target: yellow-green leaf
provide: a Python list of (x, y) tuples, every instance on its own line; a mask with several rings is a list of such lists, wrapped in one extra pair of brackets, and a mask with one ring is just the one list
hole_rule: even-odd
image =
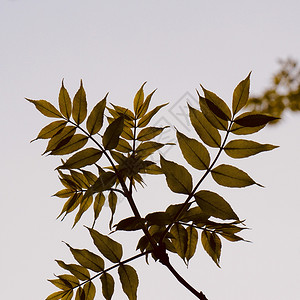
[(186, 136), (182, 133), (178, 131), (177, 132), (177, 137), (181, 151), (184, 157), (188, 163), (192, 166), (197, 169), (202, 170), (208, 169), (210, 162), (210, 157), (209, 153), (205, 147), (199, 142), (197, 140), (190, 138)]
[(59, 292), (55, 292), (50, 295), (45, 299), (47, 300), (59, 300), (67, 294), (70, 292), (66, 291), (57, 291)]
[(222, 164), (213, 169), (211, 172), (213, 179), (219, 184), (228, 187), (244, 187), (255, 184), (261, 186), (261, 185), (255, 182), (248, 174), (241, 170), (233, 166)]
[(176, 193), (189, 194), (191, 193), (193, 185), (192, 181), (192, 177), (188, 171), (182, 166), (174, 162), (166, 160), (161, 155), (161, 157), (160, 161), (162, 170), (165, 174), (167, 183), (169, 187), (172, 191)]
[(76, 215), (74, 221), (74, 223), (72, 227), (74, 227), (80, 219), (83, 214), (91, 205), (93, 201), (93, 197), (91, 195), (90, 197), (84, 198), (80, 204), (79, 210)]
[(88, 281), (83, 287), (83, 288), (85, 295), (85, 300), (93, 300), (95, 298), (96, 290), (96, 289), (94, 285), (91, 281)]
[(238, 139), (239, 140), (234, 140), (229, 142), (224, 148), (225, 151), (227, 155), (233, 158), (242, 158), (257, 154), (264, 151), (268, 151), (273, 150), (273, 149), (279, 147), (269, 144), (260, 144), (260, 143), (248, 140)]
[(99, 132), (100, 129), (102, 128), (103, 122), (104, 111), (106, 106), (106, 99), (108, 94), (106, 94), (104, 99), (99, 102), (93, 109), (90, 114), (87, 120), (86, 126), (88, 131), (91, 135), (93, 135)]
[(134, 103), (133, 101), (134, 107), (134, 109), (135, 115), (139, 115), (138, 114), (141, 109), (142, 105), (144, 101), (144, 93), (143, 88), (146, 83), (145, 81), (139, 90), (136, 94), (134, 98)]
[(108, 273), (106, 273), (106, 272), (102, 274), (100, 278), (102, 285), (102, 293), (106, 300), (111, 300), (112, 297), (114, 292), (114, 280), (112, 276)]
[(184, 260), (186, 255), (188, 239), (188, 234), (186, 230), (181, 224), (177, 223), (175, 223), (172, 227), (170, 231), (174, 238), (172, 239), (172, 243), (174, 246), (178, 255)]
[(203, 113), (189, 106), (189, 114), (191, 122), (195, 130), (204, 143), (212, 147), (220, 147), (221, 143), (221, 137), (217, 129), (211, 125), (211, 124), (206, 118)]
[(64, 86), (63, 82), (62, 80), (62, 84), (59, 95), (59, 107), (62, 114), (64, 116), (68, 119), (70, 118), (72, 110), (72, 105), (70, 97), (68, 93), (68, 92)]
[(88, 165), (91, 165), (95, 163), (100, 159), (102, 155), (102, 151), (99, 150), (94, 148), (88, 148), (78, 152), (69, 158), (62, 166), (58, 167), (60, 169), (76, 169), (84, 167)]
[(120, 265), (118, 269), (118, 272), (121, 284), (124, 292), (127, 296), (129, 300), (136, 300), (137, 298), (137, 288), (139, 283), (138, 276), (134, 268), (128, 265)]
[(221, 251), (221, 241), (219, 237), (214, 233), (212, 233), (206, 230), (203, 230), (201, 236), (201, 240), (203, 247), (210, 257), (211, 257), (218, 267), (220, 267), (219, 263), (220, 259)]
[(163, 147), (164, 145), (164, 144), (156, 142), (143, 142), (137, 147), (136, 152), (138, 156), (142, 159), (144, 159), (146, 158), (157, 150)]
[(156, 107), (152, 110), (146, 114), (139, 120), (138, 125), (139, 128), (145, 127), (150, 121), (155, 114), (163, 107), (167, 105), (169, 103), (165, 103), (165, 104), (160, 105)]
[(196, 229), (194, 227), (190, 226), (186, 229), (187, 233), (187, 247), (185, 255), (186, 260), (188, 261), (193, 257), (196, 250), (198, 239), (198, 233)]
[(105, 195), (104, 197), (103, 193), (99, 193), (95, 196), (94, 205), (94, 220), (96, 220), (98, 218), (103, 206), (105, 202)]
[(86, 300), (84, 291), (82, 291), (84, 290), (80, 287), (79, 286), (76, 292), (75, 300)]
[(57, 118), (63, 118), (63, 117), (59, 111), (49, 102), (45, 100), (33, 100), (26, 98), (25, 99), (34, 104), (37, 109), (44, 115), (48, 117)]
[(85, 120), (87, 113), (87, 106), (86, 95), (85, 91), (83, 87), (82, 80), (80, 86), (80, 87), (74, 97), (73, 102), (72, 116), (76, 124), (80, 124)]
[(87, 143), (88, 139), (89, 138), (82, 134), (75, 134), (75, 135), (71, 137), (67, 144), (63, 145), (64, 146), (57, 148), (49, 154), (52, 155), (64, 155), (72, 153), (80, 149)]
[(74, 276), (80, 280), (85, 280), (90, 279), (90, 275), (88, 270), (85, 268), (79, 265), (73, 264), (66, 264), (62, 261), (60, 260), (56, 260), (59, 266), (67, 270), (73, 274)]
[(228, 202), (221, 197), (221, 196), (216, 193), (209, 191), (205, 190), (201, 190), (194, 195), (195, 197), (196, 202), (203, 212), (211, 216), (225, 220), (228, 219), (233, 219), (238, 220), (238, 217), (233, 210)]
[(170, 127), (168, 126), (162, 128), (158, 127), (149, 127), (142, 129), (139, 133), (137, 137), (137, 140), (141, 141), (145, 141), (153, 139), (155, 137), (161, 133), (165, 128)]
[(79, 284), (79, 280), (73, 275), (66, 274), (62, 275), (59, 275), (58, 278), (63, 281), (68, 282), (71, 286), (72, 287), (74, 288), (78, 286)]
[(70, 290), (67, 294), (62, 297), (61, 300), (71, 300), (73, 296), (73, 290)]
[(248, 76), (238, 84), (233, 93), (232, 107), (233, 115), (234, 115), (244, 107), (247, 103), (249, 97), (250, 79), (251, 71)]
[(71, 189), (65, 189), (61, 190), (52, 196), (55, 196), (61, 198), (68, 198), (73, 195), (75, 191)]
[(34, 140), (41, 139), (46, 139), (51, 138), (66, 126), (67, 123), (68, 122), (60, 120), (62, 121), (55, 121), (49, 124), (42, 129), (39, 133), (36, 139)]
[(107, 128), (104, 133), (102, 140), (104, 148), (109, 150), (113, 149), (118, 146), (120, 136), (123, 130), (124, 124), (124, 117), (122, 116), (113, 121)]
[(101, 234), (95, 230), (90, 228), (88, 228), (95, 245), (102, 254), (113, 263), (118, 263), (121, 259), (123, 254), (122, 245), (107, 236)]

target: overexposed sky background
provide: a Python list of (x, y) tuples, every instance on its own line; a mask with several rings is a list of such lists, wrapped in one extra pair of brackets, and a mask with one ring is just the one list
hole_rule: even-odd
[[(62, 259), (68, 263), (74, 262), (68, 249), (61, 241), (66, 241), (76, 248), (86, 248), (96, 251), (83, 225), (91, 226), (90, 213), (71, 231), (73, 216), (62, 222), (55, 220), (64, 202), (51, 196), (61, 187), (54, 169), (59, 163), (59, 157), (40, 157), (47, 143), (42, 141), (29, 144), (42, 127), (50, 122), (23, 98), (46, 99), (56, 104), (62, 78), (71, 95), (75, 93), (82, 78), (91, 109), (109, 90), (109, 101), (122, 106), (131, 105), (134, 95), (144, 81), (148, 81), (145, 90), (147, 94), (157, 87), (152, 106), (170, 102), (163, 114), (164, 119), (156, 118), (152, 124), (163, 122), (174, 125), (191, 137), (193, 133), (180, 111), (185, 108), (186, 100), (193, 102), (196, 97), (195, 89), (201, 84), (230, 103), (233, 89), (252, 69), (251, 90), (253, 94), (261, 92), (270, 83), (271, 75), (278, 67), (277, 59), (291, 57), (300, 59), (299, 18), (300, 2), (296, 0), (276, 1), (137, 1), (53, 0), (49, 1), (23, 0), (0, 0), (0, 23), (1, 53), (0, 58), (1, 124), (1, 202), (0, 299), (42, 300), (57, 289), (45, 280), (63, 272), (53, 260)], [(200, 245), (188, 268), (176, 257), (171, 257), (178, 271), (196, 288), (204, 291), (209, 300), (229, 299), (258, 300), (298, 299), (300, 274), (299, 203), (299, 160), (300, 141), (299, 136), (300, 115), (287, 112), (278, 126), (269, 127), (255, 136), (253, 140), (280, 145), (279, 149), (240, 161), (231, 161), (267, 188), (251, 187), (239, 190), (219, 187), (210, 180), (204, 187), (216, 190), (230, 202), (237, 213), (251, 229), (241, 235), (254, 243), (231, 243), (224, 241), (220, 269), (216, 267)], [(194, 299), (162, 265), (151, 262), (149, 266), (141, 259), (131, 264), (136, 268), (140, 278), (138, 299)], [(183, 199), (165, 189), (162, 177), (149, 178), (147, 189), (137, 194), (137, 203), (143, 215), (154, 209), (163, 210), (171, 201)], [(114, 235), (124, 242), (125, 257), (132, 255), (138, 235)], [(120, 287), (117, 273), (113, 272), (116, 282), (115, 300), (127, 299)], [(119, 207), (117, 218), (131, 214), (124, 200)], [(165, 154), (180, 161), (177, 150), (171, 150)], [(109, 210), (105, 207), (99, 219), (109, 220)], [(106, 234), (108, 227), (99, 225), (95, 228)], [(99, 292), (95, 299), (101, 299), (100, 283), (95, 280)], [(174, 132), (170, 131), (166, 139), (171, 139)]]

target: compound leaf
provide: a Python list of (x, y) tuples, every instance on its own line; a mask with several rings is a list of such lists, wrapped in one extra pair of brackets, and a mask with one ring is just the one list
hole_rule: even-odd
[(238, 84), (233, 93), (232, 107), (233, 115), (234, 115), (239, 111), (245, 106), (247, 102), (249, 97), (250, 79), (251, 71), (248, 76)]
[(95, 245), (102, 254), (113, 263), (118, 263), (121, 259), (123, 254), (122, 245), (107, 236), (101, 234), (97, 231), (93, 229), (89, 228), (88, 228)]
[(162, 170), (165, 174), (167, 183), (169, 187), (172, 191), (176, 193), (189, 194), (191, 193), (193, 184), (192, 181), (192, 177), (188, 171), (182, 166), (174, 162), (166, 160), (161, 155), (160, 161)]
[(211, 257), (218, 267), (220, 267), (219, 263), (220, 259), (221, 251), (221, 241), (220, 239), (214, 232), (212, 233), (206, 230), (203, 230), (201, 236), (201, 240), (203, 247), (210, 257)]
[(120, 136), (123, 130), (124, 124), (124, 117), (122, 116), (113, 121), (106, 129), (103, 136), (102, 140), (104, 148), (108, 150), (114, 149), (118, 145)]
[(127, 296), (129, 300), (136, 300), (137, 298), (137, 292), (138, 282), (139, 284), (138, 276), (134, 268), (128, 265), (120, 265), (118, 269), (118, 272), (121, 284), (124, 292)]
[(63, 82), (62, 80), (62, 85), (59, 94), (59, 107), (62, 114), (62, 115), (68, 119), (70, 118), (72, 110), (72, 105), (70, 97), (68, 93), (68, 92), (64, 86)]
[(177, 132), (177, 137), (181, 151), (184, 157), (189, 164), (195, 168), (199, 170), (203, 170), (208, 169), (210, 162), (210, 158), (209, 153), (205, 147), (199, 142), (196, 140), (188, 137), (178, 131)]
[(102, 127), (103, 123), (104, 109), (105, 111), (106, 103), (106, 99), (108, 94), (106, 94), (105, 98), (96, 104), (96, 105), (91, 112), (87, 120), (86, 126), (88, 131), (91, 135), (93, 135), (99, 132)]
[(74, 97), (73, 102), (72, 116), (76, 124), (80, 124), (85, 120), (87, 113), (87, 106), (86, 95), (85, 91), (83, 87), (82, 81), (81, 80), (80, 87)]
[(34, 104), (37, 109), (44, 115), (48, 117), (57, 118), (63, 118), (63, 117), (59, 111), (49, 102), (45, 100), (33, 100), (26, 98), (24, 98), (28, 101)]
[(114, 280), (112, 276), (108, 273), (107, 274), (106, 272), (102, 274), (100, 278), (102, 285), (102, 293), (105, 299), (107, 300), (111, 300), (112, 297), (114, 292)]

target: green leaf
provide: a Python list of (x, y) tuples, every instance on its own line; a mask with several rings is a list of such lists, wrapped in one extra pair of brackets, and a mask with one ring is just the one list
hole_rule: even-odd
[(174, 162), (166, 160), (161, 155), (161, 157), (160, 161), (162, 170), (165, 174), (167, 183), (169, 187), (172, 191), (176, 193), (189, 194), (191, 193), (193, 185), (192, 181), (192, 177), (188, 171), (182, 166)]
[(121, 260), (123, 252), (122, 247), (122, 245), (107, 236), (101, 234), (95, 230), (90, 228), (88, 228), (95, 245), (102, 254), (113, 263), (117, 263)]
[(212, 176), (215, 181), (219, 184), (223, 186), (230, 187), (244, 187), (255, 184), (261, 186), (261, 185), (255, 182), (248, 174), (241, 170), (233, 166), (222, 164), (211, 171)]
[(165, 104), (160, 105), (156, 107), (152, 110), (143, 116), (139, 121), (137, 126), (140, 128), (144, 127), (149, 123), (152, 118), (160, 109), (168, 104), (169, 103), (165, 103)]
[(220, 259), (221, 251), (221, 241), (219, 237), (214, 233), (212, 233), (206, 230), (204, 230), (203, 232), (202, 230), (201, 240), (203, 247), (210, 257), (211, 257), (218, 267), (220, 267), (219, 263)]
[(138, 278), (137, 274), (134, 268), (128, 265), (120, 265), (118, 269), (118, 272), (119, 276), (122, 286), (124, 292), (127, 296), (129, 300), (136, 300), (137, 298), (137, 289), (139, 281)]
[(139, 111), (140, 111), (144, 101), (144, 93), (143, 88), (146, 83), (145, 81), (139, 90), (136, 94), (134, 98), (134, 109), (135, 115), (138, 115)]
[(185, 255), (186, 260), (189, 261), (194, 255), (196, 250), (198, 239), (198, 233), (196, 229), (194, 227), (190, 226), (186, 229), (187, 233), (187, 247)]
[(139, 133), (137, 137), (137, 140), (142, 141), (147, 141), (152, 139), (160, 134), (165, 128), (170, 127), (168, 126), (162, 128), (158, 127), (149, 127), (142, 129)]
[(199, 142), (197, 140), (190, 138), (186, 136), (182, 133), (178, 131), (177, 132), (177, 137), (181, 151), (184, 157), (188, 163), (192, 166), (197, 169), (202, 170), (208, 169), (210, 162), (210, 158), (209, 153), (205, 147)]
[(84, 135), (80, 134), (75, 134), (75, 135), (71, 137), (67, 144), (66, 144), (61, 147), (57, 148), (50, 153), (50, 155), (64, 155), (72, 153), (80, 149), (87, 143), (88, 139), (89, 138)]
[(143, 142), (137, 147), (136, 152), (138, 156), (142, 159), (144, 159), (146, 158), (153, 153), (164, 146), (164, 144), (156, 142)]
[(88, 270), (85, 268), (79, 265), (73, 264), (66, 264), (62, 261), (60, 260), (56, 260), (56, 261), (60, 267), (65, 269), (72, 273), (74, 276), (80, 280), (85, 280), (90, 279), (90, 275)]
[(63, 118), (63, 116), (61, 114), (52, 104), (45, 100), (33, 100), (26, 98), (24, 98), (28, 101), (34, 104), (37, 109), (44, 115), (48, 117), (57, 118)]
[(103, 100), (102, 100), (96, 104), (96, 105), (91, 112), (87, 120), (86, 126), (88, 131), (91, 135), (93, 135), (99, 132), (102, 127), (103, 123), (104, 109), (105, 111), (106, 103), (106, 99), (108, 94), (106, 94)]
[(61, 298), (70, 292), (67, 291), (57, 291), (59, 292), (55, 292), (50, 295), (45, 299), (47, 300), (58, 300), (63, 299)]
[(91, 196), (86, 198), (85, 198), (81, 201), (79, 210), (75, 217), (73, 227), (72, 225), (72, 229), (78, 222), (82, 216), (85, 211), (90, 207), (93, 202), (93, 197)]
[(72, 254), (77, 261), (80, 265), (91, 270), (95, 272), (100, 272), (104, 270), (104, 260), (99, 256), (85, 249), (76, 249), (72, 248), (69, 244), (67, 244)]
[(226, 154), (231, 157), (234, 158), (242, 158), (257, 154), (264, 151), (268, 151), (273, 150), (273, 149), (279, 147), (269, 144), (262, 144), (252, 141), (240, 139), (236, 140), (234, 140), (229, 142), (224, 148)]
[(59, 95), (59, 107), (62, 114), (64, 116), (68, 119), (70, 118), (72, 109), (72, 105), (70, 97), (68, 93), (68, 92), (64, 86), (63, 82), (62, 80), (62, 84)]
[(229, 219), (233, 219), (238, 220), (238, 217), (232, 209), (228, 202), (224, 200), (221, 196), (216, 193), (209, 191), (205, 190), (201, 190), (194, 195), (197, 203), (203, 212), (214, 217), (219, 218), (224, 220)]
[(221, 137), (217, 129), (211, 125), (211, 124), (206, 118), (203, 113), (189, 106), (189, 114), (191, 122), (195, 130), (204, 143), (212, 147), (220, 147), (221, 145)]
[(116, 230), (133, 231), (139, 230), (143, 228), (143, 224), (145, 221), (145, 219), (136, 217), (135, 216), (133, 217), (129, 217), (120, 221), (116, 226)]
[(113, 149), (118, 146), (120, 136), (123, 130), (124, 123), (124, 119), (123, 115), (112, 122), (107, 128), (104, 133), (102, 141), (103, 143), (104, 148), (109, 150)]
[(93, 300), (95, 298), (96, 290), (95, 286), (94, 285), (91, 281), (90, 281), (86, 283), (83, 288), (85, 295), (85, 300)]
[(246, 127), (256, 127), (265, 125), (270, 122), (276, 120), (280, 119), (276, 117), (275, 117), (265, 114), (252, 113), (246, 112), (234, 119), (234, 122), (239, 125)]
[(115, 192), (111, 191), (110, 192), (108, 196), (108, 201), (111, 212), (111, 218), (109, 223), (109, 227), (111, 231), (113, 221), (113, 217), (115, 213), (116, 209), (117, 201), (117, 196)]
[(78, 169), (84, 167), (88, 165), (91, 165), (95, 163), (100, 159), (102, 155), (102, 151), (99, 150), (94, 148), (88, 148), (78, 152), (69, 158), (63, 165), (58, 167), (58, 169)]
[(184, 260), (187, 249), (188, 238), (188, 234), (186, 230), (181, 224), (175, 223), (172, 227), (170, 231), (174, 238), (172, 239), (172, 243), (174, 246), (178, 255)]
[(94, 203), (94, 220), (98, 220), (96, 219), (98, 218), (103, 206), (105, 202), (105, 195), (104, 197), (103, 193), (98, 193), (95, 198)]
[(232, 107), (233, 115), (234, 115), (244, 107), (247, 103), (249, 97), (250, 79), (251, 72), (250, 72), (247, 77), (238, 84), (233, 93)]
[(66, 126), (67, 123), (68, 122), (60, 120), (62, 121), (55, 121), (49, 124), (42, 129), (39, 133), (36, 139), (35, 139), (32, 141), (39, 139), (46, 139), (51, 138)]
[(86, 95), (85, 91), (83, 87), (82, 81), (81, 80), (80, 87), (74, 97), (73, 102), (72, 116), (74, 120), (78, 125), (82, 123), (85, 119), (87, 114), (87, 106)]
[(114, 292), (114, 281), (113, 277), (109, 274), (105, 272), (105, 273), (102, 274), (100, 278), (102, 285), (102, 293), (106, 300), (111, 300), (112, 297)]
[(139, 118), (143, 117), (146, 113), (148, 109), (151, 99), (156, 90), (155, 90), (152, 92), (147, 96), (140, 109), (137, 116)]

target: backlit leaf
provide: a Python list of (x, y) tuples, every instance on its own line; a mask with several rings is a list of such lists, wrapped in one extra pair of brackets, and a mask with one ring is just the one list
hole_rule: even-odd
[(264, 151), (268, 151), (273, 150), (273, 149), (279, 147), (274, 145), (266, 144), (261, 144), (253, 141), (238, 139), (239, 140), (234, 140), (229, 142), (224, 148), (226, 154), (233, 158), (242, 158), (257, 154)]
[(88, 139), (89, 138), (82, 134), (75, 134), (75, 135), (71, 137), (67, 144), (63, 145), (64, 146), (57, 148), (49, 154), (51, 155), (64, 155), (72, 153), (80, 149), (87, 143)]
[(187, 247), (185, 255), (186, 260), (188, 261), (193, 257), (196, 250), (198, 239), (198, 233), (196, 229), (194, 227), (190, 226), (186, 229), (187, 233)]
[(73, 226), (71, 227), (74, 227), (78, 222), (82, 216), (85, 211), (90, 207), (93, 201), (93, 197), (91, 195), (90, 197), (84, 198), (80, 204), (79, 210), (75, 217)]
[(256, 127), (265, 125), (270, 122), (276, 120), (280, 119), (276, 117), (275, 117), (265, 114), (252, 113), (246, 112), (234, 119), (234, 122), (239, 125), (246, 127)]
[(137, 147), (136, 152), (138, 156), (142, 159), (144, 159), (153, 153), (157, 150), (163, 147), (164, 145), (165, 144), (154, 142), (143, 142)]
[(122, 220), (116, 225), (116, 230), (133, 231), (138, 230), (143, 228), (142, 222), (143, 223), (146, 221), (142, 218), (134, 217), (129, 217), (127, 218)]
[(116, 148), (114, 149), (121, 152), (127, 153), (133, 150), (132, 149), (132, 148), (130, 144), (124, 139), (121, 138), (120, 137), (119, 142)]
[(202, 170), (208, 169), (210, 162), (210, 158), (209, 153), (207, 150), (201, 143), (194, 139), (188, 137), (178, 131), (177, 132), (177, 137), (181, 151), (184, 157), (188, 163), (192, 166), (197, 169)]
[(98, 103), (96, 105), (91, 112), (87, 120), (86, 126), (88, 131), (91, 135), (93, 135), (99, 132), (100, 129), (102, 128), (103, 122), (104, 111), (106, 106), (106, 99), (108, 94), (106, 94), (105, 98)]
[(186, 230), (181, 224), (175, 223), (172, 227), (170, 231), (171, 234), (173, 235), (174, 239), (172, 239), (172, 243), (174, 246), (178, 255), (184, 260), (187, 249), (188, 238), (188, 234)]
[(259, 131), (265, 127), (267, 125), (263, 125), (255, 127), (246, 127), (236, 124), (238, 123), (233, 123), (231, 129), (230, 127), (230, 132), (231, 132), (237, 135), (246, 135), (254, 133)]
[(51, 280), (47, 280), (57, 287), (62, 290), (67, 291), (71, 289), (72, 289), (72, 284), (67, 281), (67, 280), (58, 279), (55, 279)]
[(144, 101), (144, 93), (143, 88), (146, 83), (145, 81), (139, 90), (136, 94), (134, 98), (134, 111), (137, 116), (138, 114), (138, 113), (141, 109), (142, 105)]
[(61, 300), (71, 300), (73, 296), (73, 290), (70, 290), (67, 294), (62, 297)]
[(221, 252), (221, 241), (219, 237), (214, 233), (212, 233), (206, 230), (203, 230), (201, 236), (201, 240), (203, 247), (208, 254), (213, 260), (217, 265), (219, 268), (220, 266), (219, 264)]
[(68, 119), (69, 119), (71, 115), (72, 107), (71, 100), (69, 95), (68, 92), (64, 86), (63, 82), (62, 80), (62, 84), (59, 95), (59, 107), (62, 114), (64, 116)]
[(68, 198), (74, 194), (74, 190), (68, 189), (65, 189), (61, 190), (52, 196), (55, 196), (61, 198)]
[(237, 86), (234, 91), (233, 95), (232, 106), (233, 115), (234, 115), (243, 108), (246, 104), (248, 100), (249, 96), (250, 80), (250, 76), (251, 72), (250, 72), (246, 79), (242, 80)]
[(100, 278), (102, 285), (102, 293), (106, 300), (111, 300), (112, 296), (114, 292), (114, 280), (112, 276), (108, 273), (106, 273), (106, 272), (102, 274)]
[(69, 213), (76, 209), (78, 205), (79, 205), (81, 201), (83, 196), (82, 193), (74, 193), (64, 205), (61, 212), (57, 218), (59, 218), (62, 214), (66, 212), (67, 215)]
[(167, 105), (168, 103), (164, 104), (163, 104), (156, 107), (152, 110), (146, 114), (139, 120), (138, 125), (139, 128), (145, 127), (150, 121), (155, 114), (163, 107)]
[(209, 191), (205, 190), (201, 190), (195, 194), (195, 199), (197, 203), (203, 212), (214, 217), (219, 218), (224, 220), (229, 219), (233, 219), (238, 220), (238, 217), (234, 212), (228, 202), (224, 200), (221, 196), (216, 193)]
[(147, 222), (147, 224), (148, 226), (153, 225), (157, 225), (162, 226), (170, 224), (173, 221), (168, 213), (169, 212), (154, 212), (146, 215), (145, 219)]
[(85, 295), (85, 300), (93, 300), (95, 298), (96, 290), (96, 289), (94, 285), (91, 281), (88, 281), (83, 287), (83, 288)]
[(76, 169), (84, 167), (95, 163), (100, 159), (102, 155), (102, 151), (99, 150), (94, 148), (88, 148), (78, 152), (69, 158), (62, 166), (58, 167), (60, 169)]
[(72, 116), (76, 124), (80, 124), (85, 120), (87, 113), (87, 106), (86, 95), (85, 91), (83, 87), (82, 81), (81, 80), (80, 87), (74, 97), (73, 102)]
[(26, 98), (25, 99), (34, 104), (37, 109), (44, 115), (48, 117), (59, 118), (63, 118), (63, 116), (61, 114), (52, 104), (45, 100), (33, 100)]
[(161, 155), (161, 157), (160, 161), (162, 170), (165, 174), (167, 183), (169, 187), (172, 191), (176, 193), (189, 194), (191, 193), (193, 184), (192, 183), (192, 177), (188, 171), (182, 166), (174, 162), (166, 160)]
[(70, 174), (74, 181), (76, 181), (76, 184), (77, 182), (79, 186), (83, 189), (88, 188), (90, 186), (89, 182), (83, 174), (79, 172), (72, 170), (70, 170)]
[(94, 203), (94, 219), (95, 221), (98, 217), (100, 213), (105, 202), (105, 195), (104, 197), (103, 193), (98, 193), (95, 198)]
[(50, 295), (45, 299), (47, 300), (58, 300), (63, 299), (61, 298), (69, 292), (67, 291), (57, 291), (59, 292), (55, 292)]
[(217, 129), (211, 125), (211, 124), (206, 118), (203, 113), (189, 106), (189, 110), (190, 112), (189, 114), (191, 122), (195, 130), (204, 143), (212, 147), (220, 147), (221, 143), (221, 137)]
[(66, 126), (67, 123), (68, 122), (60, 120), (62, 121), (55, 121), (49, 124), (42, 129), (39, 133), (36, 139), (34, 140), (41, 139), (45, 139), (52, 138), (52, 137)]
[(140, 109), (137, 116), (139, 118), (143, 117), (146, 113), (148, 109), (151, 99), (153, 95), (156, 90), (155, 90), (152, 92), (147, 96)]
[(75, 300), (86, 300), (85, 294), (82, 288), (80, 287), (79, 286), (76, 292)]
[(188, 222), (192, 221), (194, 223), (206, 223), (206, 222), (210, 216), (206, 213), (198, 206), (199, 207), (194, 207), (190, 209), (184, 213), (182, 215), (180, 218), (183, 222)]
[(113, 221), (113, 217), (115, 213), (116, 209), (117, 201), (117, 196), (115, 192), (111, 191), (110, 192), (108, 196), (108, 201), (111, 212), (111, 218), (109, 224), (109, 225), (110, 231), (112, 226)]
[(102, 141), (103, 143), (104, 148), (109, 150), (113, 149), (117, 146), (119, 142), (119, 138), (123, 130), (124, 123), (124, 119), (123, 115), (112, 122), (106, 129), (104, 133)]
[(79, 284), (79, 280), (73, 275), (65, 274), (63, 275), (59, 275), (58, 277), (59, 279), (64, 281), (71, 285), (72, 288), (73, 286), (73, 288), (78, 286)]
[(95, 245), (102, 254), (113, 263), (117, 263), (121, 260), (123, 252), (121, 244), (115, 241), (107, 236), (101, 234), (95, 230), (90, 228), (88, 228)]
[(90, 276), (89, 271), (85, 268), (79, 265), (73, 264), (66, 264), (62, 261), (60, 260), (56, 260), (59, 266), (67, 270), (73, 274), (74, 276), (80, 280), (86, 280), (90, 278)]
[(119, 276), (122, 286), (124, 292), (127, 296), (129, 300), (136, 300), (137, 298), (137, 289), (139, 281), (138, 278), (137, 274), (134, 268), (128, 265), (120, 265), (118, 269), (118, 272)]
[(140, 141), (145, 141), (153, 139), (155, 137), (161, 133), (164, 129), (168, 127), (169, 126), (161, 128), (159, 127), (148, 127), (141, 130), (136, 138)]
[(241, 170), (233, 166), (223, 164), (218, 166), (211, 171), (211, 174), (214, 180), (219, 184), (228, 187), (243, 187), (255, 184), (261, 186), (252, 179), (248, 174)]

